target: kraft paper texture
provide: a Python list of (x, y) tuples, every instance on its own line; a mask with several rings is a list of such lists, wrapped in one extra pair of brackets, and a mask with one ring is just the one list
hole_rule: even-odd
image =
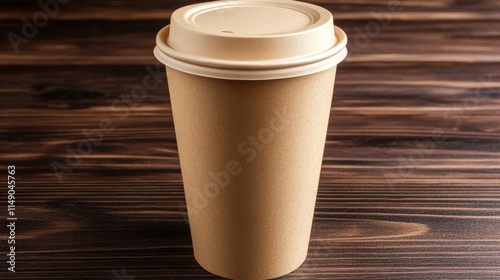
[(166, 67), (182, 173), (195, 258), (204, 269), (217, 275), (232, 279), (269, 279), (287, 274), (298, 268), (306, 258), (315, 204), (332, 98), (336, 68), (303, 77), (264, 81), (241, 81), (214, 79), (188, 74)]

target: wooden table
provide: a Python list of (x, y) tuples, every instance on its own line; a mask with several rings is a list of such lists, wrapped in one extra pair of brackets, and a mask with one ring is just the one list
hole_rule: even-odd
[[(492, 0), (408, 0), (391, 7), (386, 0), (361, 1), (310, 1), (334, 11), (335, 23), (349, 34), (351, 56), (339, 67), (308, 259), (300, 268), (282, 279), (500, 279), (500, 2)], [(1, 1), (0, 20), (3, 39), (0, 43), (1, 171), (6, 178), (8, 165), (15, 165), (16, 273), (7, 272), (7, 188), (2, 187), (1, 279), (219, 279), (199, 267), (193, 257), (188, 225), (182, 215), (185, 205), (167, 85), (152, 53), (156, 31), (166, 24), (172, 10), (193, 1), (73, 1), (53, 7), (49, 16), (33, 1)], [(22, 36), (23, 17), (32, 22), (34, 14), (37, 19), (36, 32), (28, 28), (16, 54), (7, 37), (10, 31)], [(158, 83), (138, 99), (131, 94), (152, 71)]]

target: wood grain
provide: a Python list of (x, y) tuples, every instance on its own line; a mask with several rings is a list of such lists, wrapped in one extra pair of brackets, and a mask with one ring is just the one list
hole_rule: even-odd
[[(500, 41), (499, 33), (500, 27), (500, 18), (496, 20), (469, 20), (463, 25), (451, 20), (431, 20), (420, 22), (393, 19), (385, 25), (373, 18), (369, 20), (351, 20), (339, 19), (335, 21), (348, 35), (350, 52), (347, 61), (366, 62), (480, 62), (500, 62), (496, 54)], [(15, 55), (8, 39), (0, 42), (0, 65), (31, 65), (33, 61), (37, 61), (37, 65), (106, 65), (155, 64), (156, 60), (152, 55), (157, 31), (170, 21), (166, 20), (136, 20), (132, 21), (120, 20), (113, 21), (105, 20), (61, 20), (53, 19), (44, 27), (40, 27), (37, 35), (25, 44), (18, 44), (19, 52)], [(0, 23), (2, 27), (21, 36), (23, 22), (14, 20)], [(6, 38), (8, 33), (4, 32), (1, 37)]]
[[(497, 10), (500, 6), (497, 0), (402, 0), (393, 2), (386, 0), (357, 0), (353, 1), (343, 0), (316, 0), (307, 2), (323, 6), (332, 11), (336, 19), (372, 19), (372, 11), (379, 12), (388, 11), (388, 6), (394, 3), (401, 5), (402, 9), (400, 13), (393, 15), (394, 18), (409, 21), (441, 20), (500, 19)], [(146, 4), (131, 0), (110, 0), (106, 1), (92, 0), (83, 1), (63, 0), (68, 4), (59, 5), (59, 11), (54, 17), (61, 20), (87, 19), (98, 20), (137, 20), (146, 19), (165, 20), (177, 8), (190, 4), (198, 3), (203, 1), (186, 0), (150, 1)], [(0, 18), (7, 20), (17, 20), (24, 16), (30, 16), (42, 9), (36, 0), (2, 0), (3, 7), (0, 13)]]
[[(357, 34), (374, 19), (371, 12), (386, 9), (389, 1), (310, 1), (331, 9), (338, 24), (349, 34), (351, 54), (338, 71), (308, 259), (299, 269), (283, 279), (500, 279), (500, 66), (500, 2), (491, 0), (400, 1), (404, 8), (365, 45), (356, 43)], [(141, 100), (135, 100), (127, 115), (112, 105), (132, 92), (157, 64), (152, 54), (155, 32), (168, 22), (168, 16), (175, 8), (195, 1), (70, 1), (15, 55), (6, 37), (9, 32), (19, 32), (22, 27), (21, 16), (30, 16), (40, 9), (34, 1), (2, 1), (0, 20), (2, 40), (0, 44), (0, 138), (1, 166), (17, 165), (18, 254), (16, 274), (0, 271), (0, 279), (219, 279), (200, 268), (193, 257), (188, 224), (184, 219), (185, 204), (167, 84), (161, 70), (153, 75), (160, 82)], [(89, 141), (84, 131), (96, 130), (103, 119), (109, 119), (115, 127), (60, 180), (56, 176), (50, 164), (68, 160), (68, 150)], [(0, 251), (6, 251), (5, 231), (1, 231)]]

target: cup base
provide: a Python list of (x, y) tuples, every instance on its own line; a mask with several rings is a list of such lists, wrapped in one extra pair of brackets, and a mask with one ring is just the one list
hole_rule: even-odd
[(246, 275), (243, 277), (229, 273), (225, 273), (224, 271), (220, 271), (216, 268), (213, 268), (209, 265), (204, 263), (198, 256), (195, 251), (194, 255), (195, 259), (200, 266), (205, 270), (210, 273), (215, 275), (221, 277), (228, 279), (246, 280), (273, 279), (278, 278), (284, 276), (293, 272), (302, 266), (307, 258), (307, 254), (301, 258), (299, 258), (297, 264), (290, 265), (288, 269), (282, 271), (270, 273), (265, 275)]

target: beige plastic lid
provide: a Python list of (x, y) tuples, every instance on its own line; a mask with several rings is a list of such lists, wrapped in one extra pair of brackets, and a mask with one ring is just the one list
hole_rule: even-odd
[(172, 14), (170, 25), (163, 28), (157, 35), (154, 53), (158, 60), (172, 68), (195, 75), (225, 79), (250, 80), (264, 80), (286, 78), (306, 75), (326, 70), (340, 63), (347, 55), (347, 37), (341, 29), (334, 26), (331, 12), (321, 7), (303, 2), (284, 0), (242, 0), (240, 1), (218, 1), (201, 3), (180, 8)]

